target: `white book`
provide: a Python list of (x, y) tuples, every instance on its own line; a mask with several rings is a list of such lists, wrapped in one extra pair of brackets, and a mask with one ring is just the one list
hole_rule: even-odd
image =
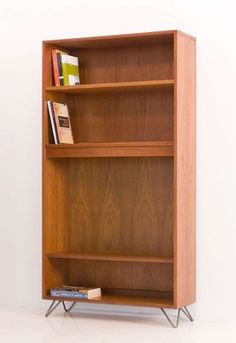
[(52, 101), (47, 101), (49, 115), (52, 129), (54, 141), (55, 144), (59, 144), (59, 141), (57, 131), (55, 120), (54, 112), (53, 108)]
[(84, 287), (70, 286), (64, 286), (61, 288), (65, 291), (77, 292), (87, 297), (87, 299), (91, 299), (99, 297), (101, 297), (101, 288)]
[(69, 55), (67, 54), (61, 54), (61, 62), (63, 75), (64, 81), (64, 86), (71, 85), (77, 85), (80, 83), (79, 74), (79, 61), (78, 57)]

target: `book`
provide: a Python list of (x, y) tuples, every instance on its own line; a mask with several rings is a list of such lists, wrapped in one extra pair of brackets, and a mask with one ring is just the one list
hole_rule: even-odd
[(52, 130), (54, 141), (55, 144), (59, 144), (59, 140), (57, 131), (55, 119), (54, 112), (53, 108), (52, 103), (51, 101), (47, 101), (49, 115), (51, 124)]
[(66, 55), (67, 53), (63, 51), (57, 49), (53, 49), (51, 53), (52, 53), (52, 60), (53, 68), (54, 80), (55, 86), (59, 86), (64, 85), (63, 73), (62, 71), (61, 58), (61, 54), (62, 54)]
[(79, 61), (78, 57), (73, 56), (66, 54), (60, 53), (62, 69), (64, 84), (65, 86), (72, 85), (76, 85), (80, 84), (79, 71)]
[(64, 85), (64, 79), (62, 67), (61, 58), (61, 54), (62, 54), (61, 52), (57, 52), (57, 61), (58, 67), (59, 81), (59, 85), (62, 86)]
[(69, 290), (76, 291), (89, 296), (90, 297), (97, 297), (101, 296), (101, 288), (85, 287), (69, 286), (63, 286), (63, 289)]
[[(54, 140), (56, 144), (60, 143), (67, 144), (73, 144), (74, 142), (71, 126), (68, 108), (66, 104), (50, 101), (48, 101), (48, 106), (52, 129), (53, 130)], [(56, 139), (56, 133), (57, 135), (58, 140)], [(55, 135), (54, 136), (54, 131), (56, 131)], [(51, 118), (52, 116), (53, 120), (52, 122)], [(56, 128), (56, 130), (53, 129)]]
[(52, 288), (50, 291), (50, 295), (56, 297), (76, 298), (79, 299), (93, 299), (101, 296), (101, 289), (99, 288), (88, 288), (84, 287), (66, 286), (61, 286), (63, 287), (56, 288)]

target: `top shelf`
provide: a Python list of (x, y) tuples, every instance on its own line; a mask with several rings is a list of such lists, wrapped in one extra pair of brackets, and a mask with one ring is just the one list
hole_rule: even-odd
[(51, 92), (61, 93), (68, 94), (95, 94), (107, 92), (111, 93), (114, 92), (137, 91), (142, 90), (151, 90), (167, 88), (172, 88), (174, 84), (173, 78), (168, 80), (155, 80), (141, 81), (119, 82), (106, 83), (88, 84), (83, 84), (76, 86), (51, 86), (46, 88), (46, 91)]

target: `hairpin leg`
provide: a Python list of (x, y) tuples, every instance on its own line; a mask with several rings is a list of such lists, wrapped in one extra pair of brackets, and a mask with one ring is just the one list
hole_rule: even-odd
[(62, 302), (65, 312), (69, 312), (74, 306), (76, 303), (77, 302), (73, 302), (71, 306), (68, 308), (66, 308), (65, 303), (63, 300)]
[(193, 318), (187, 308), (188, 307), (185, 307), (181, 308), (182, 311), (190, 321), (193, 321)]
[(180, 315), (181, 310), (190, 321), (193, 321), (193, 319), (190, 313), (187, 308), (188, 307), (181, 307), (183, 308), (179, 308), (178, 311), (176, 323), (173, 322), (170, 318), (166, 312), (162, 307), (161, 310), (167, 319), (170, 324), (173, 328), (177, 328), (178, 326)]
[(53, 301), (47, 311), (45, 315), (45, 317), (48, 317), (57, 307), (61, 302), (62, 301), (57, 301), (57, 304), (55, 299), (54, 301), (53, 299)]
[(173, 328), (177, 328), (178, 326), (180, 314), (180, 309), (178, 309), (177, 320), (175, 325), (167, 314), (165, 310), (162, 308), (161, 309), (161, 310), (167, 319), (170, 324)]

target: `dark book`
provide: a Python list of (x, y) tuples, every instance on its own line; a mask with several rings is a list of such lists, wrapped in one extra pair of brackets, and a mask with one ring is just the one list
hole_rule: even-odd
[(63, 86), (64, 84), (64, 79), (62, 66), (61, 57), (61, 52), (57, 52), (57, 60), (58, 68), (59, 80), (60, 86)]

